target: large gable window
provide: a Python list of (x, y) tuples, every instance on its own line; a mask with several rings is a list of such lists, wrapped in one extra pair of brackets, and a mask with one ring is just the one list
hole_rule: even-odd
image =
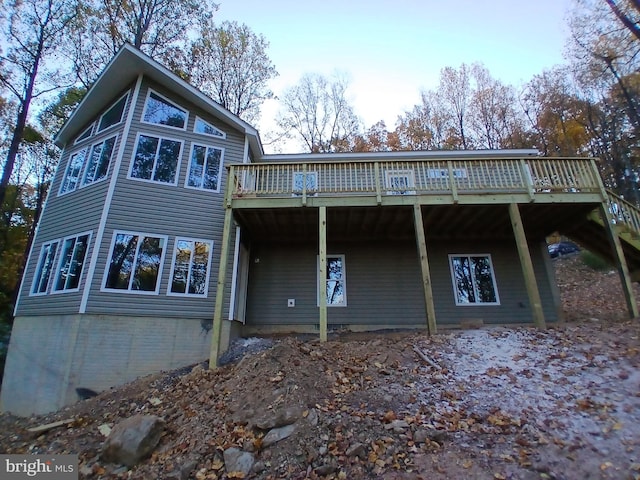
[(47, 294), (53, 270), (53, 266), (59, 243), (58, 241), (53, 241), (42, 245), (41, 251), (35, 274), (31, 292), (32, 295)]
[(157, 294), (159, 290), (159, 281), (167, 236), (149, 235), (137, 233), (116, 232), (112, 243), (110, 259), (107, 269), (104, 284), (104, 290), (128, 291), (132, 292)]
[(143, 122), (168, 126), (182, 129), (186, 128), (188, 114), (186, 110), (182, 109), (165, 98), (152, 91), (150, 91), (146, 101), (143, 117)]
[(211, 240), (197, 240), (178, 238), (176, 241), (176, 246), (170, 278), (171, 278), (168, 295), (189, 295), (207, 297), (208, 282), (213, 244)]
[(113, 136), (93, 146), (89, 155), (82, 185), (86, 185), (100, 180), (106, 177), (117, 136)]
[(462, 306), (467, 305), (498, 305), (499, 301), (495, 277), (490, 255), (486, 254), (459, 255), (449, 255), (450, 264), (456, 305)]
[(118, 101), (105, 112), (101, 117), (98, 124), (97, 133), (108, 128), (121, 122), (123, 117), (128, 96), (128, 93), (121, 97)]
[(194, 132), (201, 134), (220, 138), (225, 139), (227, 135), (221, 130), (200, 118), (196, 116), (196, 119), (194, 125)]
[(95, 123), (92, 123), (92, 124), (79, 134), (74, 143), (75, 144), (76, 144), (91, 137)]
[(194, 144), (192, 150), (188, 174), (186, 182), (186, 186), (196, 188), (215, 191), (219, 191), (220, 189), (223, 159), (223, 150), (219, 148)]
[(84, 149), (72, 154), (69, 159), (67, 167), (60, 189), (59, 194), (62, 194), (74, 191), (77, 188), (82, 168), (84, 164), (87, 151), (87, 148)]
[(54, 291), (73, 291), (78, 289), (81, 275), (83, 268), (88, 248), (90, 237), (89, 233), (79, 235), (67, 238), (63, 241), (59, 264), (56, 274), (56, 279), (54, 283)]
[(137, 146), (132, 163), (131, 170), (129, 176), (134, 179), (147, 180), (155, 182), (176, 184), (182, 142), (176, 140), (140, 134), (138, 138)]
[[(327, 300), (327, 306), (346, 306), (346, 284), (345, 261), (345, 255), (327, 255), (326, 274), (326, 278), (323, 280), (326, 282)], [(320, 298), (318, 294), (318, 299)]]

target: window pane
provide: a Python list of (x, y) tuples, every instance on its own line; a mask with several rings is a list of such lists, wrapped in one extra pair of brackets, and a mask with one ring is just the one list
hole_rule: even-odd
[(184, 128), (187, 116), (187, 112), (179, 108), (153, 93), (150, 93), (146, 106), (143, 121), (152, 123), (176, 127), (180, 128)]
[(342, 269), (342, 257), (329, 257), (327, 260), (327, 279), (341, 279), (343, 274)]
[(454, 278), (456, 286), (457, 303), (475, 303), (475, 299), (471, 276), (469, 257), (453, 257), (452, 261)]
[(94, 181), (103, 178), (107, 175), (108, 170), (115, 143), (116, 137), (108, 138), (104, 143), (104, 147), (102, 150), (101, 154), (96, 171)]
[(46, 293), (50, 279), (56, 252), (57, 250), (58, 242), (54, 242), (52, 243), (43, 245), (38, 266), (37, 268), (34, 282), (33, 293)]
[(92, 133), (94, 124), (92, 124), (81, 133), (76, 140), (75, 143), (77, 143), (90, 137)]
[(104, 114), (101, 119), (98, 127), (98, 131), (101, 131), (107, 128), (120, 122), (122, 118), (127, 99), (127, 96), (125, 95)]
[(218, 190), (218, 177), (220, 169), (220, 164), (221, 150), (213, 148), (207, 148), (207, 154), (206, 171), (204, 175), (203, 188), (213, 190)]
[(72, 191), (76, 189), (81, 171), (84, 163), (85, 155), (87, 150), (86, 149), (72, 155), (69, 161), (68, 167), (63, 180), (60, 193), (64, 193)]
[(203, 295), (206, 293), (205, 289), (208, 270), (208, 262), (210, 254), (210, 247), (209, 243), (201, 242), (195, 242), (195, 251), (193, 257), (192, 267), (189, 285), (189, 294), (198, 294)]
[(338, 281), (329, 280), (327, 283), (327, 305), (331, 305), (342, 304), (344, 301), (344, 287), (342, 282)]
[(189, 172), (188, 182), (188, 186), (198, 187), (198, 188), (202, 186), (202, 180), (204, 168), (205, 155), (206, 147), (196, 145), (193, 149), (192, 154)]
[(128, 289), (134, 262), (138, 240), (138, 236), (126, 234), (118, 234), (115, 240), (105, 287), (115, 289)]
[(181, 143), (177, 141), (163, 139), (160, 143), (154, 178), (155, 181), (170, 183), (175, 183), (177, 164), (179, 156)]
[(172, 281), (171, 292), (176, 293), (185, 293), (188, 279), (190, 260), (191, 262), (192, 248), (192, 242), (183, 240), (177, 241), (176, 256), (174, 263), (174, 268)]
[(136, 260), (135, 271), (131, 290), (155, 291), (157, 283), (158, 275), (163, 248), (163, 239), (151, 237), (143, 237)]
[(63, 290), (69, 274), (69, 270), (72, 259), (76, 238), (71, 238), (73, 239), (68, 239), (64, 242), (61, 257), (60, 269), (58, 272), (56, 283), (54, 288), (56, 291)]
[(194, 130), (196, 133), (200, 133), (208, 135), (220, 137), (224, 137), (224, 134), (220, 130), (199, 118), (196, 118)]
[(293, 177), (293, 183), (292, 187), (294, 193), (302, 193), (306, 177), (306, 192), (315, 192), (317, 189), (317, 172), (307, 172), (306, 175), (302, 172), (294, 172)]
[(65, 287), (67, 289), (73, 289), (78, 288), (81, 274), (87, 250), (89, 237), (87, 234), (78, 238), (75, 244), (74, 250)]
[(138, 144), (132, 168), (131, 176), (135, 178), (147, 179), (151, 179), (153, 169), (159, 140), (159, 138), (141, 135), (138, 140)]
[(495, 303), (497, 300), (493, 282), (493, 277), (490, 260), (485, 256), (479, 256), (475, 257), (470, 257), (473, 265), (474, 276), (478, 297), (478, 301), (484, 303)]

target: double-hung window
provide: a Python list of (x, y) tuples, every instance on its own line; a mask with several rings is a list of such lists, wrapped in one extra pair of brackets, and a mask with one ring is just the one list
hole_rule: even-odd
[(139, 134), (136, 148), (133, 159), (129, 176), (130, 178), (163, 183), (176, 184), (182, 146), (182, 141), (171, 139), (151, 135)]
[(90, 239), (90, 233), (86, 233), (67, 238), (63, 240), (56, 276), (53, 287), (54, 292), (73, 291), (78, 290), (81, 276), (87, 253)]
[(161, 125), (182, 129), (186, 128), (188, 116), (187, 111), (179, 107), (164, 97), (150, 90), (146, 100), (142, 121), (146, 123)]
[(98, 181), (106, 177), (117, 137), (114, 136), (92, 146), (88, 159), (82, 184), (84, 186)]
[(106, 270), (103, 290), (124, 291), (153, 294), (157, 294), (159, 290), (159, 283), (167, 240), (166, 236), (124, 232), (115, 232), (112, 243), (109, 260)]
[[(327, 306), (346, 306), (346, 284), (345, 261), (345, 255), (327, 255), (326, 272), (326, 278), (319, 281), (326, 281), (327, 302)], [(318, 299), (321, 297), (318, 294)]]
[(206, 297), (208, 289), (208, 283), (213, 245), (212, 240), (199, 240), (183, 238), (177, 238), (176, 243), (172, 267), (170, 276), (169, 295), (188, 295)]
[(186, 181), (186, 186), (201, 189), (219, 192), (220, 188), (223, 162), (223, 149), (209, 146), (194, 144), (192, 149), (188, 175)]
[(59, 241), (55, 241), (44, 243), (42, 246), (33, 282), (31, 293), (33, 295), (39, 295), (48, 293), (50, 283), (54, 265), (55, 257), (58, 249)]
[(472, 305), (499, 305), (499, 300), (496, 282), (490, 254), (451, 254), (449, 257), (454, 293), (455, 302), (457, 306)]

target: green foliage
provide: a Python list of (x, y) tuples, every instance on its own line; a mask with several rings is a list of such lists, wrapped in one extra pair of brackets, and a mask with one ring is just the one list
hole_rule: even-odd
[(612, 267), (607, 261), (598, 255), (591, 252), (587, 250), (582, 250), (580, 254), (581, 259), (584, 264), (589, 267), (597, 271), (603, 271), (608, 270)]

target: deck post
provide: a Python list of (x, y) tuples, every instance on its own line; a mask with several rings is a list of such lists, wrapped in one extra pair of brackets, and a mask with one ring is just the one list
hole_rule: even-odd
[(416, 203), (413, 207), (414, 211), (414, 223), (417, 245), (421, 268), (423, 288), (424, 294), (427, 317), (427, 329), (429, 336), (437, 333), (435, 310), (427, 251), (426, 244), (426, 238), (424, 230), (424, 225), (420, 205)]
[(227, 185), (225, 203), (225, 214), (224, 218), (220, 259), (213, 320), (212, 335), (209, 363), (209, 368), (212, 369), (218, 367), (218, 358), (221, 350), (220, 346), (224, 300), (224, 292), (228, 260), (230, 248), (233, 212), (231, 205), (231, 195), (234, 175), (233, 168), (228, 172), (227, 179)]
[(546, 327), (541, 298), (536, 280), (530, 253), (519, 209), (517, 203), (511, 203), (509, 206), (509, 213), (518, 251), (520, 261), (524, 277), (527, 292), (532, 311), (534, 324), (537, 328), (542, 329)]
[(319, 292), (319, 322), (320, 342), (327, 342), (327, 255), (327, 250), (326, 245), (327, 241), (326, 226), (326, 206), (320, 206), (319, 209)]
[(601, 204), (600, 209), (608, 239), (612, 249), (617, 268), (620, 278), (630, 318), (635, 318), (639, 316), (638, 306), (636, 301), (628, 268), (620, 240), (612, 222), (612, 219), (605, 199)]

